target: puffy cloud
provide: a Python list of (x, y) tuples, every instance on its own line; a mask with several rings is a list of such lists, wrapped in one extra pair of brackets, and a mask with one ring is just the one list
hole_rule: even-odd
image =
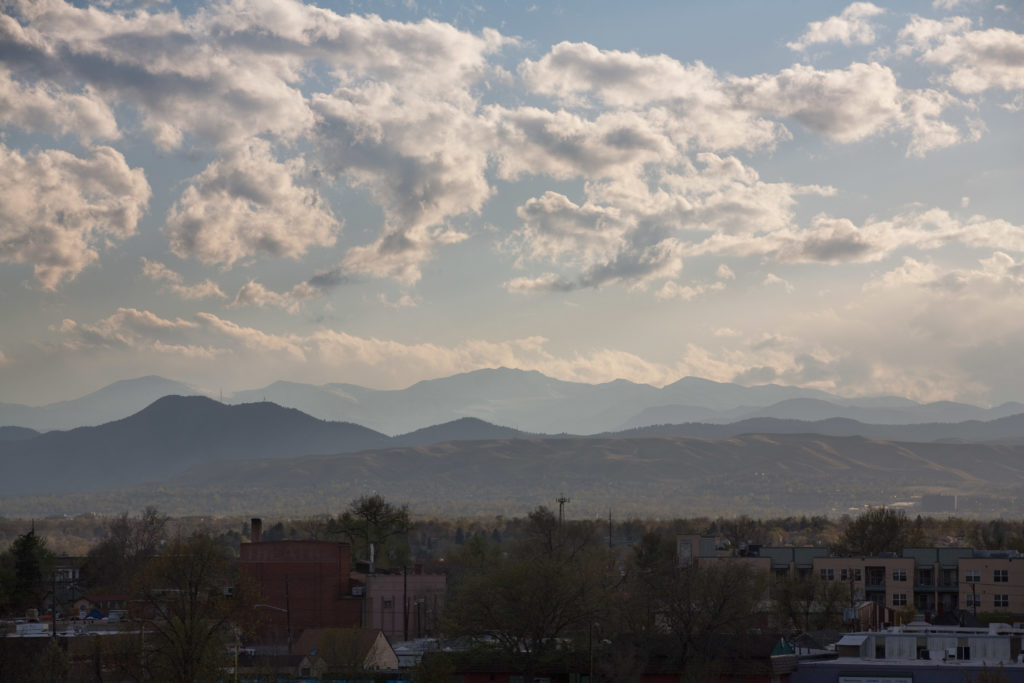
[(793, 118), (811, 130), (840, 143), (856, 142), (892, 129), (905, 129), (911, 132), (912, 138), (907, 152), (909, 156), (920, 156), (929, 151), (959, 143), (968, 137), (952, 125), (940, 119), (943, 110), (960, 102), (948, 94), (932, 90), (904, 90), (897, 84), (896, 77), (890, 68), (877, 63), (855, 63), (844, 69), (822, 71), (806, 65), (796, 65), (774, 74), (765, 74), (748, 78), (735, 78), (732, 82), (742, 103), (754, 109), (778, 116)]
[(875, 42), (875, 34), (870, 19), (886, 11), (869, 2), (855, 2), (847, 7), (838, 15), (823, 21), (810, 22), (806, 32), (797, 41), (786, 43), (790, 49), (803, 52), (809, 45), (837, 41), (847, 46), (856, 44), (867, 45)]
[(608, 208), (587, 204), (579, 207), (562, 194), (548, 191), (542, 197), (529, 200), (516, 211), (523, 224), (521, 235), (529, 258), (555, 261), (564, 256), (577, 263), (588, 265), (598, 261), (611, 260), (621, 249), (626, 227), (615, 208)]
[(674, 144), (664, 126), (631, 112), (613, 112), (600, 115), (592, 120), (564, 111), (553, 112), (533, 107), (523, 107), (513, 110), (494, 107), (488, 110), (494, 122), (499, 175), (507, 179), (515, 179), (525, 174), (549, 175), (556, 178), (580, 177), (597, 178), (638, 172), (645, 164), (673, 165), (682, 159), (680, 151)]
[(313, 117), (300, 91), (290, 84), (297, 80), (302, 63), (298, 56), (265, 44), (262, 53), (233, 40), (223, 22), (213, 21), (205, 11), (184, 19), (177, 11), (151, 13), (140, 9), (128, 14), (93, 7), (81, 8), (58, 0), (42, 3), (15, 1), (0, 27), (0, 40), (7, 44), (5, 59), (15, 69), (64, 83), (83, 83), (102, 95), (134, 106), (158, 145), (168, 149), (180, 146), (186, 133), (193, 133), (218, 144), (265, 132), (290, 138), (311, 125)]
[(535, 92), (555, 97), (568, 104), (598, 103), (614, 109), (642, 110), (651, 123), (665, 130), (679, 146), (721, 151), (740, 148), (751, 149), (771, 146), (787, 136), (785, 130), (746, 108), (738, 107), (725, 82), (710, 68), (699, 62), (685, 65), (667, 56), (643, 56), (636, 53), (599, 49), (591, 44), (562, 42), (554, 46), (549, 53), (537, 61), (525, 60), (519, 70), (524, 83)]
[(490, 137), (486, 123), (475, 112), (475, 101), (446, 94), (430, 97), (400, 91), (387, 84), (369, 83), (360, 87), (341, 89), (329, 95), (314, 95), (314, 106), (322, 120), (317, 130), (317, 144), (324, 167), (331, 173), (344, 176), (369, 191), (375, 202), (385, 210), (385, 224), (376, 243), (352, 249), (344, 262), (347, 270), (414, 282), (420, 278), (419, 265), (430, 257), (436, 245), (461, 241), (466, 235), (443, 226), (448, 218), (469, 212), (478, 212), (492, 192), (485, 175)]
[(949, 68), (945, 81), (962, 93), (975, 94), (989, 89), (1016, 90), (1024, 89), (1024, 34), (1000, 28), (972, 30), (969, 18), (957, 17), (939, 21), (915, 16), (899, 34), (904, 43), (901, 51), (918, 53), (921, 62)]
[[(578, 205), (562, 194), (550, 192), (528, 201), (517, 210), (523, 225), (505, 245), (520, 254), (519, 265), (531, 260), (552, 262), (577, 269), (577, 274), (564, 276), (548, 273), (539, 276), (514, 278), (505, 284), (508, 290), (518, 292), (564, 291), (620, 283), (635, 289), (645, 289), (653, 280), (676, 277), (681, 270), (683, 252), (693, 249), (681, 240), (683, 234), (697, 230), (721, 234), (746, 234), (779, 230), (792, 226), (795, 196), (804, 193), (831, 194), (831, 188), (762, 182), (756, 172), (735, 158), (706, 153), (697, 155), (701, 168), (688, 163), (676, 172), (651, 173), (647, 179), (629, 176), (585, 185), (587, 201)], [(662, 296), (680, 296), (673, 283), (660, 290)]]
[(95, 147), (83, 158), (58, 150), (40, 150), (25, 156), (0, 144), (0, 261), (33, 264), (35, 277), (42, 289), (55, 290), (63, 281), (72, 280), (86, 267), (97, 259), (99, 246), (114, 240), (123, 240), (135, 234), (138, 222), (148, 204), (150, 189), (142, 170), (130, 168), (121, 153), (109, 147)]
[(1010, 298), (1019, 299), (1024, 305), (1024, 262), (1019, 262), (1005, 252), (995, 251), (990, 258), (979, 260), (980, 267), (975, 269), (953, 269), (946, 272), (935, 264), (922, 262), (910, 257), (905, 258), (901, 265), (865, 285), (865, 291), (880, 290), (896, 290), (910, 286), (925, 288), (936, 293), (959, 297), (968, 295), (996, 300)]
[(41, 132), (53, 135), (74, 134), (88, 144), (95, 139), (117, 139), (120, 135), (114, 115), (109, 106), (90, 87), (80, 93), (69, 93), (57, 87), (40, 84), (23, 84), (12, 79), (10, 72), (0, 68), (0, 120), (30, 132)]
[(273, 158), (268, 142), (257, 139), (232, 149), (197, 176), (168, 214), (167, 229), (172, 251), (181, 258), (195, 258), (205, 263), (222, 263), (229, 266), (239, 259), (259, 254), (297, 258), (313, 246), (328, 246), (334, 243), (340, 225), (316, 190), (295, 184), (294, 179), (307, 171), (305, 162), (299, 158), (282, 163)]

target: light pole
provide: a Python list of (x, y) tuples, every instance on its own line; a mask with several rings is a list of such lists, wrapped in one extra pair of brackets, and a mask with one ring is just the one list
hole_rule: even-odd
[(252, 606), (255, 608), (262, 608), (269, 609), (285, 613), (287, 621), (286, 623), (287, 633), (287, 655), (291, 655), (292, 638), (290, 614), (290, 608), (284, 608), (272, 605), (259, 603)]
[(593, 683), (593, 665), (594, 659), (593, 636), (595, 628), (600, 630), (600, 624), (596, 622), (592, 622), (588, 630), (588, 640), (589, 660), (588, 683)]

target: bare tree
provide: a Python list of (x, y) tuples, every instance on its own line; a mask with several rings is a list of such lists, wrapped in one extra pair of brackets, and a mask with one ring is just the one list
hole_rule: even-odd
[(186, 682), (207, 679), (216, 680), (227, 664), (228, 647), (235, 642), (235, 627), (248, 622), (248, 601), (246, 587), (238, 582), (235, 564), (215, 538), (208, 533), (198, 532), (189, 537), (172, 539), (164, 553), (150, 562), (143, 572), (135, 590), (134, 615), (143, 621), (140, 649), (143, 659), (141, 666), (151, 680)]

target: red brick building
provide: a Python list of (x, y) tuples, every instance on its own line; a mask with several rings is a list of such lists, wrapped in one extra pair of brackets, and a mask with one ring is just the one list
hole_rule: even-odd
[(241, 544), (239, 568), (243, 579), (253, 582), (260, 596), (257, 605), (263, 639), (284, 644), (295, 639), (302, 630), (309, 628), (342, 627), (360, 627), (362, 620), (362, 599), (352, 595), (352, 585), (349, 578), (351, 550), (349, 544), (318, 541), (284, 541), (262, 542), (254, 528), (253, 542)]

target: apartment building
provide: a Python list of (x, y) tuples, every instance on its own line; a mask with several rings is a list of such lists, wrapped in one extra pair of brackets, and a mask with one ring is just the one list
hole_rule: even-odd
[(865, 683), (869, 682), (908, 683), (923, 681), (930, 683), (961, 683), (978, 679), (984, 671), (998, 672), (999, 680), (1024, 683), (1024, 668), (1021, 644), (1024, 631), (1005, 624), (994, 624), (986, 628), (942, 627), (920, 622), (881, 631), (870, 631), (845, 634), (836, 645), (835, 657), (802, 660), (790, 679), (792, 683)]
[(712, 566), (726, 561), (742, 561), (759, 570), (779, 576), (807, 577), (812, 575), (824, 581), (845, 583), (849, 586), (851, 605), (865, 600), (896, 611), (912, 608), (928, 621), (957, 610), (972, 612), (1001, 612), (1024, 615), (1024, 556), (1013, 550), (980, 550), (964, 547), (914, 547), (876, 556), (835, 556), (825, 547), (777, 547), (750, 545), (727, 547), (713, 538), (681, 534), (677, 539), (680, 565)]

